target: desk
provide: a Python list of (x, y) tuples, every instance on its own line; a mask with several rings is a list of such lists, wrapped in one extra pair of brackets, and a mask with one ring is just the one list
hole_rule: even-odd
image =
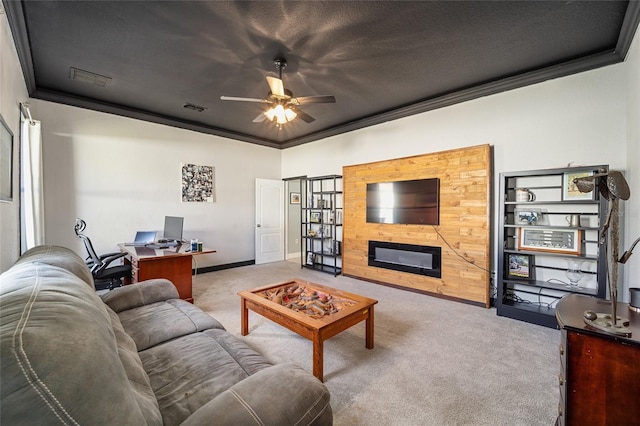
[(132, 274), (130, 280), (125, 280), (125, 284), (132, 284), (146, 280), (156, 278), (165, 278), (171, 281), (176, 286), (180, 298), (193, 303), (192, 288), (192, 256), (195, 255), (215, 253), (215, 250), (207, 249), (197, 252), (191, 252), (189, 244), (163, 249), (157, 249), (149, 247), (139, 247), (122, 244), (118, 244), (120, 251), (126, 253), (124, 263), (132, 265)]

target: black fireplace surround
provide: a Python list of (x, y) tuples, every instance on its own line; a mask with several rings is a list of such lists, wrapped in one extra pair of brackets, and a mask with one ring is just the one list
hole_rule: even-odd
[(368, 260), (368, 265), (383, 268), (416, 274), (434, 277), (441, 278), (441, 247), (406, 244), (376, 241), (369, 241)]

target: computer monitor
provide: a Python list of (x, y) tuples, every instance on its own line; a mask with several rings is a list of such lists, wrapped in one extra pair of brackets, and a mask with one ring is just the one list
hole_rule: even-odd
[(182, 242), (183, 224), (184, 218), (182, 217), (165, 216), (164, 228), (163, 235), (163, 239), (170, 240), (174, 240), (177, 242)]

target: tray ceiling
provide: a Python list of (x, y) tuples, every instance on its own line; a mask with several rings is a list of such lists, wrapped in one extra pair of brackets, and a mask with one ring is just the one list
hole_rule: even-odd
[[(640, 9), (638, 2), (604, 1), (263, 1), (3, 1), (31, 97), (179, 127), (267, 146), (285, 148), (487, 95), (623, 61), (637, 27)], [(309, 124), (299, 119), (278, 127), (270, 121), (251, 122), (266, 106), (259, 103), (221, 101), (220, 95), (265, 99), (269, 90), (265, 76), (277, 76), (273, 60), (284, 57), (288, 63), (283, 73), (284, 86), (296, 96), (335, 95), (336, 104), (310, 104), (299, 107), (317, 120)]]

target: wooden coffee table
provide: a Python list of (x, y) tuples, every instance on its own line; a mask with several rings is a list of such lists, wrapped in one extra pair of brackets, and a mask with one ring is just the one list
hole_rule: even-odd
[[(248, 316), (249, 309), (313, 342), (313, 375), (323, 382), (323, 342), (328, 339), (362, 321), (366, 321), (365, 347), (371, 350), (374, 346), (374, 306), (377, 300), (298, 279), (268, 285), (237, 293), (241, 298), (241, 333), (244, 337), (249, 333)], [(346, 301), (346, 303), (335, 303), (340, 306), (336, 312), (314, 317), (302, 312), (298, 312), (291, 308), (271, 300), (265, 296), (265, 292), (271, 293), (295, 285), (314, 290), (321, 294), (330, 296), (334, 300)]]

